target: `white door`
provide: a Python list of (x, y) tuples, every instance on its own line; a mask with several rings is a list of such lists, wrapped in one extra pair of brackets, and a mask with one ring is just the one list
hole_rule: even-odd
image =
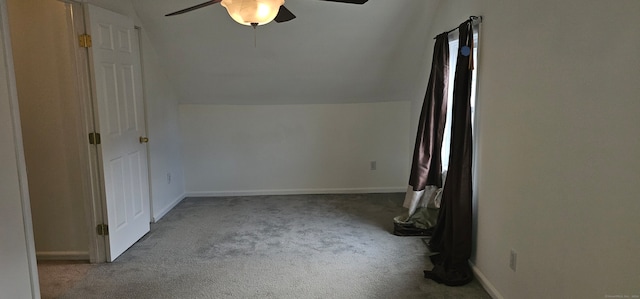
[(97, 111), (97, 131), (101, 136), (101, 143), (100, 147), (106, 206), (106, 215), (108, 219), (107, 254), (107, 261), (114, 260), (150, 230), (149, 187), (146, 145), (142, 138), (145, 134), (145, 125), (142, 94), (141, 71), (137, 32), (131, 18), (88, 4), (89, 27), (92, 40), (91, 52), (95, 85), (95, 100)]

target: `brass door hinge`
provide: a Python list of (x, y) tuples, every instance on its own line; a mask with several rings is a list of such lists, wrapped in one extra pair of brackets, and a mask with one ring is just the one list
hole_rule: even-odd
[(101, 144), (101, 138), (100, 133), (99, 133), (91, 132), (93, 133), (89, 133), (89, 140), (90, 144), (94, 145), (98, 145)]
[(96, 227), (96, 231), (98, 235), (105, 236), (109, 235), (109, 232), (108, 225), (104, 224), (98, 224)]
[(86, 34), (83, 34), (79, 36), (79, 43), (80, 47), (86, 48), (90, 48), (92, 45), (92, 40), (90, 35)]

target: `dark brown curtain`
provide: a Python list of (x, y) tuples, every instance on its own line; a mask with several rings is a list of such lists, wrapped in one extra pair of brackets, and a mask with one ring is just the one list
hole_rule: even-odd
[(472, 130), (470, 101), (473, 64), (473, 26), (470, 20), (459, 25), (459, 46), (453, 93), (453, 105), (451, 148), (447, 178), (443, 190), (442, 201), (435, 230), (429, 244), (432, 251), (440, 253), (431, 257), (434, 267), (431, 271), (425, 271), (425, 277), (451, 286), (462, 285), (471, 281), (473, 277), (468, 261), (471, 255), (472, 241)]
[[(441, 150), (446, 119), (448, 90), (449, 64), (449, 50), (448, 35), (444, 33), (436, 37), (430, 74), (419, 119), (408, 188), (403, 206), (408, 209), (408, 213), (394, 218), (394, 234), (400, 236), (430, 236), (437, 219), (437, 209), (427, 209), (432, 193), (442, 187), (442, 171)], [(423, 199), (427, 193), (427, 200)], [(428, 185), (430, 190), (425, 190)]]
[(442, 187), (442, 171), (441, 150), (446, 119), (448, 88), (449, 60), (449, 51), (448, 34), (443, 33), (437, 36), (435, 44), (430, 76), (419, 120), (416, 140), (409, 182), (414, 191), (424, 190), (427, 185)]

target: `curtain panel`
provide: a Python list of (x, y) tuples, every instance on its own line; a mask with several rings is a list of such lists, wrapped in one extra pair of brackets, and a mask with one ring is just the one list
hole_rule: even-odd
[(409, 182), (403, 206), (408, 209), (408, 215), (395, 217), (394, 234), (399, 235), (429, 235), (437, 219), (439, 204), (436, 200), (443, 184), (442, 173), (441, 151), (446, 120), (449, 74), (449, 50), (448, 35), (444, 33), (437, 36), (434, 48), (430, 75), (419, 120)]

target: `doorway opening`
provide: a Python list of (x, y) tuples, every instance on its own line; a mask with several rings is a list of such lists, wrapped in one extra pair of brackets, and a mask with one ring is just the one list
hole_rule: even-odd
[[(146, 119), (143, 102), (138, 34), (129, 18), (91, 5), (73, 1), (31, 1), (7, 0), (7, 6), (9, 19), (28, 179), (37, 260), (41, 261), (54, 260), (69, 260), (96, 263), (114, 260), (118, 254), (114, 253), (112, 245), (119, 234), (127, 234), (131, 226), (123, 225), (124, 213), (116, 213), (125, 210), (148, 227), (150, 220), (149, 188), (147, 160), (147, 146), (142, 141), (146, 134)], [(110, 35), (116, 52), (127, 54), (117, 63), (113, 63), (115, 85), (107, 86), (110, 81), (102, 77), (106, 65), (104, 61), (95, 62), (97, 50), (82, 47), (79, 37), (89, 30), (100, 33), (95, 41), (103, 50)], [(137, 168), (133, 167), (132, 157), (122, 157), (123, 176), (113, 175), (117, 158), (106, 160), (112, 152), (109, 142), (117, 135), (137, 135), (126, 142), (130, 148), (136, 147)], [(108, 116), (128, 122), (115, 124), (123, 130), (115, 133), (105, 120)], [(115, 223), (111, 227), (111, 234), (99, 234), (95, 228)], [(100, 142), (95, 142), (95, 137), (102, 127), (104, 131)], [(136, 120), (135, 132), (131, 130), (131, 118)], [(110, 111), (113, 106), (123, 107), (123, 111)], [(127, 175), (127, 170), (132, 170), (135, 175)], [(90, 24), (95, 19), (100, 19), (99, 23)], [(112, 28), (111, 32), (101, 30)]]

